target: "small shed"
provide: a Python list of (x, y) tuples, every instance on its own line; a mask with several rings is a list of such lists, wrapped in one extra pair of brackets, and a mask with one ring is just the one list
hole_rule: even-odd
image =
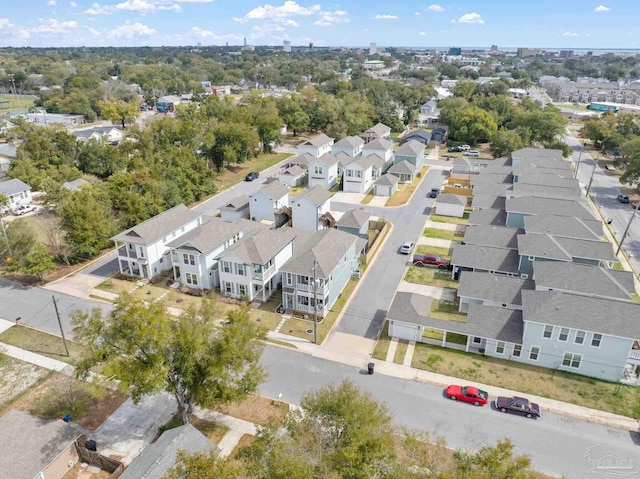
[(291, 165), (284, 170), (278, 177), (279, 182), (286, 186), (291, 187), (295, 187), (304, 184), (306, 177), (306, 172), (303, 168), (298, 165)]
[(377, 179), (374, 185), (374, 195), (379, 196), (391, 196), (397, 191), (398, 187), (399, 179), (397, 176), (390, 174), (384, 174)]
[(249, 197), (245, 195), (242, 195), (231, 200), (220, 207), (222, 221), (233, 222), (242, 218), (248, 219), (250, 215), (250, 210)]
[(357, 235), (365, 239), (368, 239), (368, 229), (371, 216), (362, 209), (354, 209), (347, 212), (337, 221), (336, 226), (338, 230)]
[(463, 217), (465, 208), (467, 204), (467, 197), (453, 194), (442, 194), (438, 196), (435, 205), (435, 213), (442, 216)]

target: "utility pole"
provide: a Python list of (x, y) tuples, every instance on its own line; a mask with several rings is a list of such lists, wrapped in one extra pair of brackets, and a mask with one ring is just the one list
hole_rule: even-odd
[(10, 74), (9, 76), (12, 83), (13, 88), (14, 98), (16, 102), (16, 106), (18, 106), (18, 100), (17, 93), (15, 85), (15, 81), (14, 74)]
[(586, 196), (588, 200), (590, 189), (591, 188), (594, 176), (597, 166), (597, 160), (596, 158), (596, 162), (594, 165), (588, 186), (586, 192)]
[(65, 336), (62, 326), (60, 317), (56, 300), (55, 296), (52, 295), (53, 302), (60, 330), (64, 345), (66, 353), (66, 356), (68, 357), (70, 356)]
[(577, 178), (580, 165), (581, 161), (582, 149), (582, 147), (579, 152), (579, 156), (577, 164), (575, 171), (574, 178)]
[(616, 252), (616, 256), (618, 255), (622, 247), (624, 241), (627, 235), (632, 222), (640, 208), (640, 201), (638, 201), (635, 206), (634, 210), (628, 223), (625, 229), (621, 239), (618, 245), (618, 248)]
[(314, 263), (312, 271), (313, 275), (313, 283), (314, 305), (313, 334), (313, 338), (314, 344), (317, 344), (317, 279), (316, 277), (317, 261), (314, 260)]

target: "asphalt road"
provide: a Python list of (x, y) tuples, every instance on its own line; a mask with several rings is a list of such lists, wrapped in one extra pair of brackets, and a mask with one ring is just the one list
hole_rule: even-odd
[[(429, 431), (443, 437), (450, 447), (474, 450), (487, 445), (495, 445), (499, 439), (509, 438), (515, 443), (517, 453), (529, 455), (535, 468), (548, 474), (570, 478), (608, 477), (608, 471), (602, 469), (588, 472), (592, 465), (585, 456), (591, 447), (598, 446), (592, 450), (591, 459), (599, 459), (609, 452), (630, 460), (640, 458), (640, 435), (562, 416), (546, 414), (538, 420), (500, 413), (487, 406), (480, 408), (444, 399), (441, 387), (375, 374), (371, 377), (353, 367), (274, 347), (266, 347), (262, 360), (270, 375), (260, 389), (261, 393), (269, 397), (277, 397), (281, 392), (283, 401), (298, 404), (302, 395), (327, 384), (335, 384), (347, 378), (362, 390), (370, 392), (375, 398), (388, 404), (399, 427)], [(631, 473), (612, 477), (638, 477)]]
[[(430, 169), (407, 205), (399, 208), (377, 208), (365, 207), (364, 209), (374, 215), (390, 220), (393, 224), (393, 228), (383, 247), (379, 252), (375, 261), (368, 270), (337, 327), (338, 331), (368, 338), (376, 338), (403, 275), (409, 256), (399, 254), (399, 247), (405, 241), (411, 241), (415, 243), (422, 233), (425, 221), (436, 201), (426, 197), (432, 187), (441, 187), (447, 172), (442, 170)], [(354, 206), (332, 202), (332, 209), (343, 211), (354, 208)]]

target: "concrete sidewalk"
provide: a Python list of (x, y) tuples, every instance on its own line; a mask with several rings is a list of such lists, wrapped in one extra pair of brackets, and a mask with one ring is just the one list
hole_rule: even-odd
[(196, 407), (194, 410), (194, 416), (204, 420), (215, 422), (217, 424), (225, 426), (229, 429), (218, 445), (221, 451), (219, 455), (224, 458), (231, 454), (243, 435), (257, 435), (257, 429), (255, 424), (241, 419), (236, 418), (211, 410)]

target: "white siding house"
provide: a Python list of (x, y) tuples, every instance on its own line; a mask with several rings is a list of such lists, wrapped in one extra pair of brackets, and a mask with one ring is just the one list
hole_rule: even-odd
[(370, 142), (365, 145), (362, 151), (362, 155), (366, 156), (374, 154), (380, 157), (384, 160), (385, 166), (383, 173), (393, 162), (393, 144), (391, 141), (384, 139), (377, 139)]
[(288, 167), (278, 175), (278, 179), (280, 183), (291, 188), (304, 184), (306, 180), (307, 171), (298, 165), (292, 165)]
[(364, 194), (373, 186), (373, 162), (370, 157), (362, 157), (345, 167), (343, 179), (343, 191), (348, 192), (352, 192)]
[(286, 211), (289, 206), (288, 188), (277, 181), (272, 181), (250, 196), (250, 218), (254, 221), (262, 221), (273, 222), (277, 227), (287, 221), (282, 221), (282, 217), (287, 215)]
[(297, 146), (297, 155), (303, 155), (307, 153), (316, 158), (318, 158), (326, 154), (331, 152), (331, 148), (334, 143), (334, 140), (323, 133), (304, 142)]
[(441, 194), (436, 198), (435, 209), (436, 215), (456, 217), (463, 217), (466, 205), (467, 205), (467, 197), (453, 194)]
[(364, 145), (364, 141), (362, 138), (355, 136), (348, 136), (335, 143), (331, 148), (332, 154), (336, 155), (341, 152), (342, 152), (351, 157), (355, 158), (361, 155)]
[(316, 185), (301, 195), (291, 200), (293, 227), (298, 230), (315, 231), (331, 226), (332, 217), (329, 213), (331, 193), (321, 186)]
[(328, 153), (311, 161), (310, 160), (308, 173), (309, 173), (308, 183), (309, 187), (313, 187), (319, 185), (328, 190), (337, 184), (338, 176), (338, 161), (336, 157), (330, 153)]
[(229, 201), (219, 208), (221, 212), (221, 217), (223, 221), (232, 222), (242, 218), (250, 218), (250, 201), (249, 197), (245, 195), (242, 195)]
[(398, 176), (390, 174), (384, 174), (377, 179), (374, 185), (374, 194), (377, 196), (391, 196), (397, 191), (398, 187), (399, 180)]
[(19, 206), (31, 203), (32, 198), (31, 193), (31, 187), (25, 183), (18, 179), (11, 179), (11, 180), (0, 182), (0, 193), (8, 198), (9, 201), (8, 205), (12, 210)]

